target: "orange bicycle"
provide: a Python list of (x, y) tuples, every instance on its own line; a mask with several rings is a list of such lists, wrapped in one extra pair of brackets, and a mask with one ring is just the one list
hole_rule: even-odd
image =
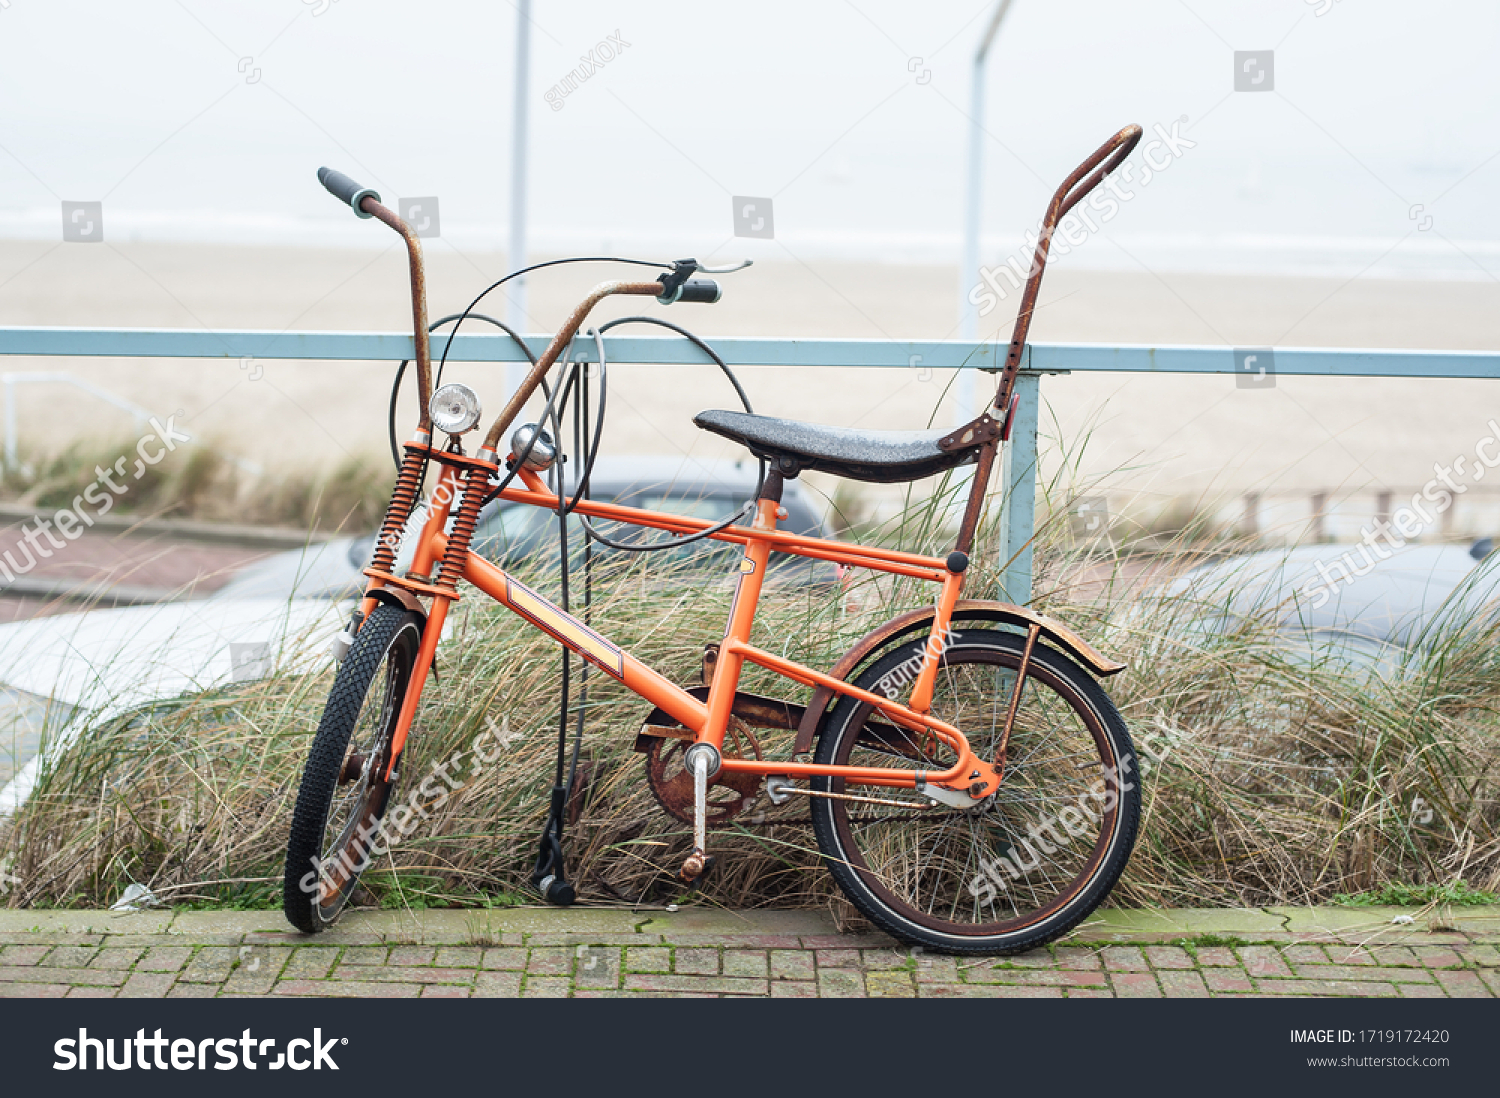
[[(403, 235), (409, 255), (420, 412), (366, 574), (370, 581), (343, 641), (347, 645), (301, 780), (288, 846), (283, 910), (295, 927), (316, 933), (337, 918), (380, 846), (384, 819), (444, 621), (464, 580), (557, 641), (569, 651), (654, 705), (637, 743), (657, 765), (670, 753), (678, 769), (647, 774), (662, 805), (693, 825), (693, 846), (680, 875), (695, 882), (709, 866), (707, 830), (762, 790), (773, 803), (806, 796), (823, 862), (854, 905), (878, 926), (905, 941), (957, 953), (1009, 953), (1031, 949), (1068, 931), (1100, 904), (1122, 873), (1134, 845), (1140, 802), (1135, 754), (1124, 722), (1096, 679), (1123, 671), (1063, 625), (1021, 606), (960, 597), (991, 471), (1015, 408), (1012, 392), (1054, 230), (1062, 218), (1129, 155), (1142, 133), (1132, 125), (1116, 134), (1066, 178), (1048, 206), (993, 404), (975, 420), (953, 431), (860, 432), (732, 411), (705, 411), (694, 422), (747, 447), (762, 462), (761, 488), (742, 514), (720, 522), (591, 500), (585, 490), (596, 444), (572, 493), (550, 489), (540, 474), (556, 455), (547, 424), (569, 380), (545, 381), (596, 304), (609, 294), (646, 295), (665, 303), (718, 300), (719, 286), (694, 259), (667, 264), (653, 281), (606, 281), (595, 287), (561, 327), (471, 456), (459, 442), (482, 415), (474, 392), (460, 383), (433, 388), (421, 250), (416, 235), (369, 190), (325, 167), (319, 181), (363, 217), (376, 217)], [(682, 688), (470, 548), (481, 507), (495, 498), (567, 514), (590, 518), (667, 531), (673, 545), (706, 537), (740, 547), (737, 588), (722, 642), (705, 656), (704, 685)], [(871, 631), (825, 673), (776, 655), (753, 642), (757, 606), (775, 553), (932, 582), (936, 599)], [(908, 482), (968, 464), (976, 466), (954, 549), (945, 559), (800, 535), (778, 528), (784, 482), (809, 469), (869, 482)], [(560, 843), (569, 783), (561, 759), (533, 882), (551, 903), (572, 903)], [(747, 662), (811, 690), (802, 703), (762, 697), (738, 689)], [(772, 759), (741, 748), (736, 722), (796, 732), (791, 757)], [(539, 387), (548, 393), (548, 412), (513, 433), (504, 459), (500, 441)], [(398, 576), (395, 562), (404, 531), (421, 523), (410, 567)], [(420, 501), (428, 467), (440, 472), (429, 503)]]

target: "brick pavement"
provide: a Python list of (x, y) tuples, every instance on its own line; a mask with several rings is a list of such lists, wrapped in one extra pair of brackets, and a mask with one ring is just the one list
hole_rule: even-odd
[(1500, 907), (1425, 913), (1413, 925), (1392, 924), (1393, 911), (1302, 909), (1226, 911), (1101, 912), (1067, 940), (1025, 955), (1003, 958), (950, 957), (911, 950), (877, 934), (839, 934), (821, 913), (686, 910), (670, 914), (603, 909), (354, 913), (332, 931), (312, 939), (284, 930), (277, 913), (149, 913), (0, 911), (0, 997), (578, 997), (888, 997), (1099, 998), (1314, 996), (1413, 998), (1500, 996)]

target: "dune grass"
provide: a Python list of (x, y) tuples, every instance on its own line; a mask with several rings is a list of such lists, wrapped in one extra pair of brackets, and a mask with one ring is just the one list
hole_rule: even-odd
[[(1136, 559), (1115, 544), (1074, 540), (1058, 505), (1038, 536), (1040, 606), (1131, 667), (1106, 683), (1143, 753), (1145, 810), (1135, 856), (1110, 902), (1124, 906), (1187, 907), (1322, 903), (1399, 886), (1452, 896), (1500, 890), (1500, 653), (1493, 619), (1443, 622), (1393, 674), (1381, 679), (1334, 660), (1301, 660), (1273, 635), (1269, 616), (1252, 616), (1217, 634), (1190, 630), (1192, 607), (1142, 596)], [(325, 659), (314, 669), (193, 695), (94, 728), (46, 770), (30, 803), (0, 829), (0, 859), (12, 858), (11, 905), (106, 905), (137, 881), (168, 903), (255, 906), (278, 904), (283, 847), (298, 777), (334, 671)], [(504, 752), (429, 810), (429, 818), (365, 876), (370, 901), (390, 906), (485, 905), (536, 902), (526, 882), (551, 788), (559, 693), (557, 645), (482, 598), (468, 597), (456, 608), (403, 770), (408, 791), (437, 764), (500, 738)], [(606, 677), (590, 676), (582, 790), (567, 848), (582, 898), (597, 903), (660, 904), (682, 897), (673, 877), (690, 844), (690, 829), (655, 805), (632, 745), (650, 707)], [(732, 592), (726, 582), (648, 560), (611, 560), (595, 578), (594, 625), (638, 657), (685, 685), (698, 682), (704, 644), (719, 641)], [(735, 906), (825, 906), (848, 913), (819, 864), (804, 804), (773, 807), (764, 800), (711, 840), (719, 865), (702, 889), (702, 902)], [(879, 621), (931, 599), (929, 586), (859, 575), (848, 588), (791, 588), (763, 601), (757, 643), (790, 658), (825, 668)], [(912, 500), (903, 517), (865, 534), (885, 544), (944, 553), (952, 501), (939, 496)], [(968, 591), (992, 591), (1000, 564), (993, 513), (982, 527)], [(742, 688), (803, 702), (806, 691), (749, 669)], [(1199, 543), (1162, 546), (1152, 549), (1156, 562), (1182, 561)], [(759, 742), (767, 757), (788, 749), (788, 735), (767, 734)], [(532, 581), (554, 594), (556, 577), (538, 574)]]

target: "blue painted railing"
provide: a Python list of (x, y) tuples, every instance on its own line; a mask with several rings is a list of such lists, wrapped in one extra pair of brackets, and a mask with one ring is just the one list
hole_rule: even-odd
[[(1076, 372), (1239, 374), (1270, 368), (1276, 375), (1341, 377), (1500, 378), (1500, 353), (1483, 352), (1035, 343), (1028, 346), (1018, 387), (1020, 403), (1006, 457), (1001, 559), (1009, 562), (1002, 580), (1002, 598), (1023, 603), (1031, 598), (1036, 481), (1036, 456), (1040, 376)], [(413, 337), (398, 333), (0, 327), (0, 355), (83, 357), (396, 361), (413, 356)], [(779, 366), (995, 370), (1004, 362), (1004, 342), (920, 341), (726, 337), (710, 341), (729, 366)], [(688, 342), (672, 337), (610, 336), (607, 353), (612, 364), (702, 365), (705, 356)], [(520, 362), (520, 352), (504, 334), (466, 333), (452, 338), (449, 361)], [(587, 362), (593, 354), (592, 340), (578, 340), (575, 355)], [(440, 333), (432, 339), (434, 356), (441, 354), (449, 340)], [(528, 343), (539, 355), (549, 337), (527, 336)]]

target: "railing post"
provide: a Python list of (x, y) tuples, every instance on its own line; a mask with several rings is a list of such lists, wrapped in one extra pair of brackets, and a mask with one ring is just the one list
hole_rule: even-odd
[(15, 469), (18, 459), (15, 416), (14, 389), (15, 380), (13, 374), (7, 373), (3, 376), (4, 386), (4, 423), (5, 441), (4, 445), (5, 471), (10, 472)]
[(1035, 510), (1040, 389), (1040, 375), (1023, 372), (1017, 376), (1014, 389), (1018, 402), (1009, 442), (1005, 445), (1002, 472), (1004, 491), (1000, 521), (1000, 560), (1002, 567), (997, 595), (1000, 600), (1018, 605), (1028, 604), (1032, 598), (1033, 566), (1032, 542), (1035, 532)]

